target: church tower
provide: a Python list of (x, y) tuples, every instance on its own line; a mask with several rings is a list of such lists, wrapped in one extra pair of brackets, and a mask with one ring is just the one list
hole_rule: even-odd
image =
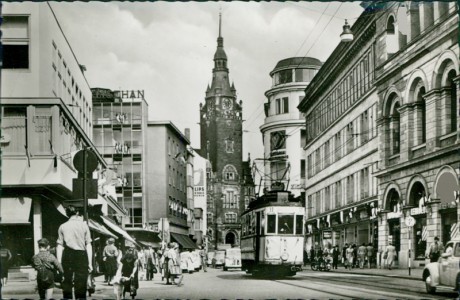
[(242, 186), (244, 182), (242, 148), (242, 101), (238, 101), (234, 83), (230, 84), (227, 56), (224, 50), (224, 42), (221, 33), (221, 15), (219, 15), (219, 35), (217, 39), (217, 49), (214, 55), (214, 67), (212, 71), (212, 84), (207, 87), (204, 105), (200, 104), (201, 155), (211, 162), (212, 171), (207, 173), (211, 176), (211, 183), (212, 187), (208, 187), (208, 235), (213, 246), (222, 248), (229, 247), (233, 244), (239, 244), (240, 234), (239, 215), (245, 208), (245, 204)]

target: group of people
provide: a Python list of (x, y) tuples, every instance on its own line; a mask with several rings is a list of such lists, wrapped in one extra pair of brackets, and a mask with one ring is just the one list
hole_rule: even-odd
[[(385, 251), (380, 250), (379, 257), (372, 243), (362, 243), (359, 247), (355, 244), (345, 244), (340, 252), (338, 245), (333, 246), (329, 244), (323, 248), (316, 241), (315, 245), (310, 248), (309, 254), (306, 253), (310, 261), (317, 260), (325, 261), (331, 263), (332, 269), (337, 269), (340, 259), (342, 264), (346, 269), (361, 268), (365, 267), (370, 268), (374, 266), (385, 267), (391, 270), (396, 256), (396, 249), (390, 242)], [(380, 260), (376, 261), (378, 257)]]

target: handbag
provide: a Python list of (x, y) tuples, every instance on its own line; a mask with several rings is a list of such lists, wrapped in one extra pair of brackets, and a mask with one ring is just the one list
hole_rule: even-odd
[(383, 255), (383, 259), (387, 259), (388, 258), (388, 254), (386, 251)]
[(153, 265), (152, 267), (152, 271), (155, 275), (158, 271), (155, 265)]

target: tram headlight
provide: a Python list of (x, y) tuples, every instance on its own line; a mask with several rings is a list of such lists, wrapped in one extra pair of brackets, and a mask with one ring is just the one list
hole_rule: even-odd
[(281, 256), (281, 258), (283, 261), (287, 261), (289, 257), (289, 254), (287, 252), (283, 252)]

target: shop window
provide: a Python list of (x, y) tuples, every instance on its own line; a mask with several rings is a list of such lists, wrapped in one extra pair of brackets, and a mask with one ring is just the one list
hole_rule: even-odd
[(276, 232), (276, 215), (272, 214), (268, 214), (270, 215), (267, 215), (267, 234), (275, 234)]
[(293, 234), (294, 232), (294, 215), (280, 214), (278, 216), (278, 234)]

